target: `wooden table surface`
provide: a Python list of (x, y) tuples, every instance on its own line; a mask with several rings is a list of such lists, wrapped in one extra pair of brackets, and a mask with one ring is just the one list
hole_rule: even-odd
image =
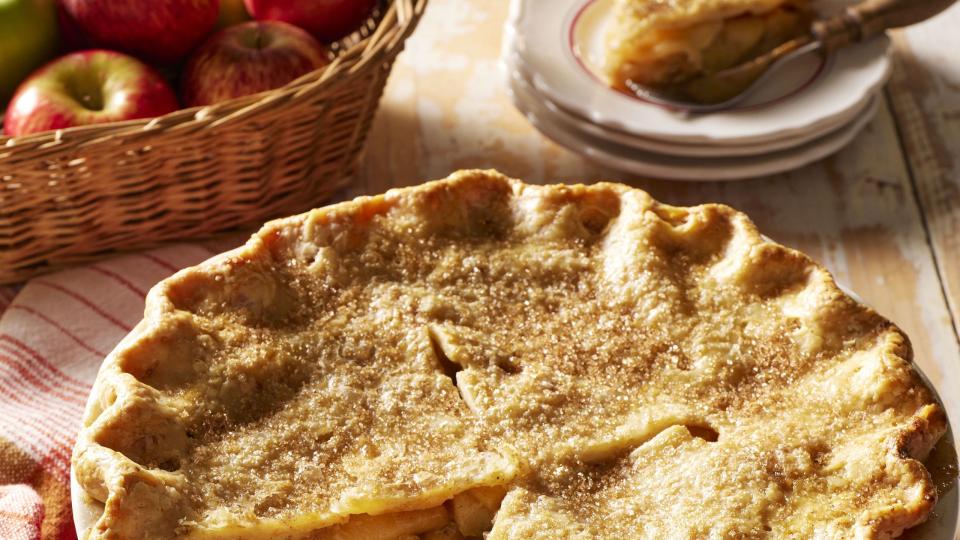
[(586, 160), (541, 136), (511, 104), (497, 64), (508, 2), (499, 0), (431, 0), (426, 14), (394, 70), (372, 130), (354, 194), (369, 194), (444, 176), (458, 168), (496, 168), (506, 174), (535, 183), (615, 180), (641, 187), (662, 201), (682, 205), (721, 201), (748, 213), (769, 237), (810, 254), (874, 308), (901, 326), (912, 339), (917, 362), (939, 389), (954, 418), (960, 410), (960, 96), (960, 5), (931, 21), (895, 34), (896, 58), (894, 78), (886, 90), (879, 114), (853, 144), (833, 157), (791, 173), (732, 183), (686, 183), (648, 180), (627, 175)]

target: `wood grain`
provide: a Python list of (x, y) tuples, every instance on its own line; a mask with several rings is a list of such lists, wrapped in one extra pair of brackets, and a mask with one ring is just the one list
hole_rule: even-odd
[(896, 34), (896, 71), (887, 91), (898, 123), (899, 131), (923, 211), (944, 288), (952, 312), (955, 331), (960, 332), (960, 161), (960, 62), (956, 62), (956, 53), (960, 46), (960, 6), (956, 6), (935, 19)]

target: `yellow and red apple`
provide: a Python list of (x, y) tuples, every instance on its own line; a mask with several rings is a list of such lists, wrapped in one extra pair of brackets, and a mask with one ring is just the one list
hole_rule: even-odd
[(219, 15), (219, 0), (151, 0), (147, 2), (139, 0), (62, 0), (66, 12), (78, 25), (84, 34), (95, 46), (122, 51), (159, 64), (174, 64), (183, 58), (212, 31)]
[(4, 103), (14, 91), (18, 84), (34, 70), (52, 57), (57, 52), (58, 40), (57, 7), (54, 0), (0, 0), (0, 103)]
[(219, 16), (216, 25), (216, 29), (223, 29), (252, 19), (247, 10), (243, 0), (220, 0), (220, 7)]
[(333, 42), (354, 32), (366, 20), (377, 3), (377, 0), (245, 0), (248, 11), (256, 20), (277, 20), (289, 23), (306, 30), (325, 43)]
[(46, 65), (29, 77), (17, 90), (7, 109), (4, 119), (4, 130), (7, 135), (14, 136), (77, 126), (159, 116), (179, 109), (175, 94), (163, 77), (149, 66), (132, 57), (117, 52), (101, 50), (88, 50), (69, 54)]
[(181, 96), (187, 106), (206, 105), (241, 96), (253, 94), (281, 87), (305, 74), (329, 64), (328, 55), (325, 47), (303, 30), (279, 21), (253, 21), (230, 27), (214, 35), (192, 55), (181, 76)]

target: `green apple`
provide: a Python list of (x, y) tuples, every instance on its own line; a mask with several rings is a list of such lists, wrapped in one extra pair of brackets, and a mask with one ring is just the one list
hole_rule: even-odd
[(18, 85), (32, 72), (56, 53), (58, 45), (58, 34), (57, 11), (55, 0), (0, 0), (0, 103), (5, 102), (12, 94)]
[(247, 10), (243, 0), (221, 0), (220, 5), (220, 10), (216, 28), (221, 29), (243, 22), (252, 20)]

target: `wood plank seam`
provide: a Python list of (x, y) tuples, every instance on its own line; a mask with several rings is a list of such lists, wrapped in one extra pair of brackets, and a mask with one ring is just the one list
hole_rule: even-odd
[(945, 282), (945, 268), (934, 243), (926, 210), (917, 182), (913, 161), (909, 157), (906, 143), (900, 124), (899, 116), (896, 112), (896, 101), (892, 96), (889, 86), (884, 89), (884, 95), (890, 109), (894, 111), (893, 120), (894, 131), (898, 145), (903, 156), (913, 198), (918, 208), (921, 224), (924, 232), (924, 236), (932, 258), (941, 294), (948, 308), (948, 315), (950, 319), (950, 325), (953, 330), (955, 340), (960, 346), (960, 325), (955, 315), (958, 311), (959, 306), (955, 305), (947, 290)]

